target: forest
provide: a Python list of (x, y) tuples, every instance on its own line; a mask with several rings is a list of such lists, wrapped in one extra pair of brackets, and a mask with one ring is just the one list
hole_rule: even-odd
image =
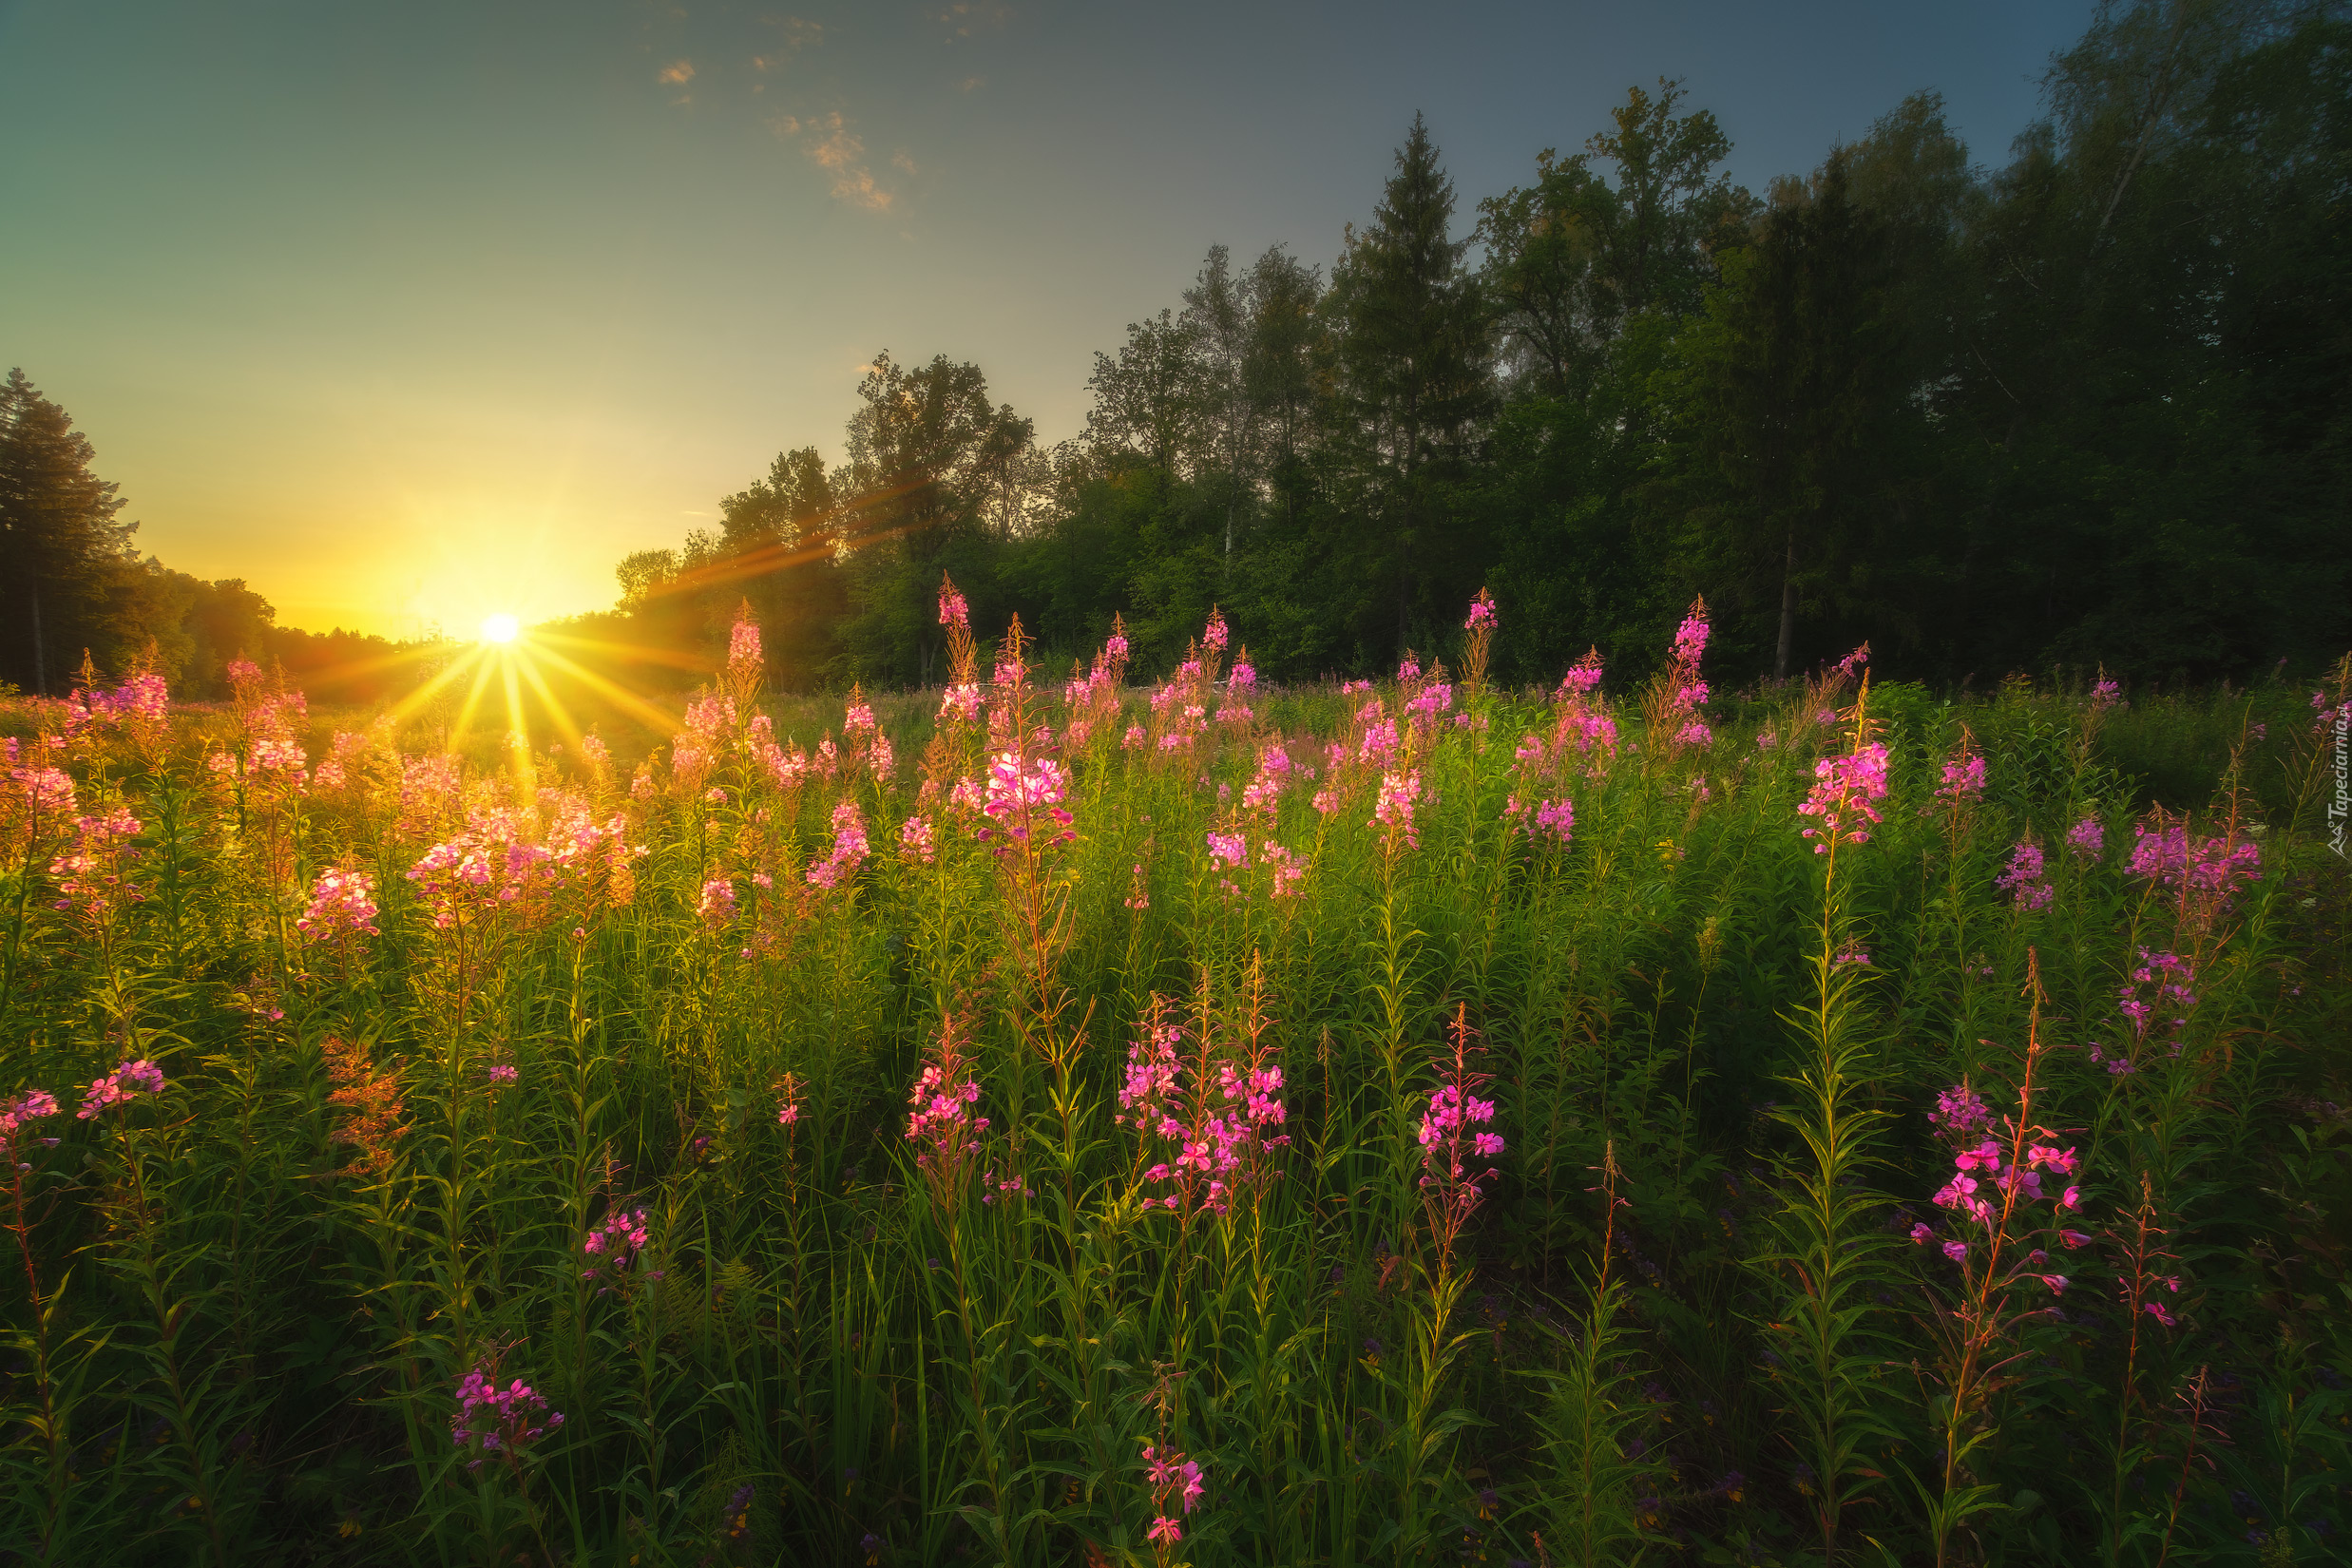
[[(1048, 446), (973, 363), (881, 353), (846, 399), (845, 459), (828, 464), (813, 430), (720, 501), (721, 525), (618, 564), (619, 603), (561, 628), (588, 641), (666, 652), (679, 691), (720, 663), (727, 626), (746, 601), (770, 628), (770, 679), (797, 691), (937, 681), (942, 645), (929, 602), (943, 571), (964, 585), (980, 624), (1020, 620), (1049, 658), (1097, 647), (1120, 617), (1139, 671), (1166, 669), (1215, 606), (1270, 679), (1370, 674), (1410, 650), (1458, 655), (1460, 603), (1483, 585), (1519, 630), (1497, 679), (1546, 680), (1595, 645), (1640, 671), (1695, 593), (1714, 606), (1727, 678), (1787, 677), (1867, 640), (1883, 671), (1947, 685), (2097, 665), (2138, 680), (2249, 677), (2285, 660), (2316, 670), (2352, 639), (2345, 577), (2352, 389), (2352, 30), (2340, 5), (2150, 3), (2108, 8), (2047, 72), (2043, 112), (1995, 167), (1954, 138), (1933, 91), (1908, 97), (1814, 168), (1751, 193), (1724, 174), (1732, 131), (1672, 80), (1632, 89), (1574, 151), (1537, 150), (1523, 185), (1474, 199), (1454, 189), (1431, 127), (1413, 118), (1377, 208), (1348, 229), (1328, 270), (1279, 245), (1250, 260), (1212, 245), (1182, 297), (1151, 307), (1094, 363), (1084, 431)], [(0, 575), (10, 605), (0, 679), (61, 693), (84, 648), (117, 672), (151, 639), (182, 689), (220, 697), (238, 653), (334, 661), (280, 630), (243, 583), (203, 583), (140, 557), (71, 423), (19, 373), (0, 394)]]

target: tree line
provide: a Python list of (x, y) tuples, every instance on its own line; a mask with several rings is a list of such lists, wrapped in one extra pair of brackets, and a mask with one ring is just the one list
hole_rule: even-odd
[[(1324, 269), (1277, 245), (1249, 262), (1211, 246), (1192, 285), (1095, 359), (1084, 432), (1048, 448), (971, 363), (879, 354), (857, 387), (840, 464), (804, 444), (722, 501), (720, 526), (620, 563), (618, 607), (573, 621), (579, 638), (665, 657), (628, 664), (691, 681), (746, 599), (768, 625), (771, 678), (789, 687), (932, 681), (940, 672), (936, 584), (951, 573), (984, 626), (1019, 617), (1045, 650), (1068, 658), (1098, 644), (1120, 617), (1140, 668), (1171, 662), (1215, 604), (1270, 677), (1371, 672), (1408, 648), (1446, 655), (1473, 592), (1491, 588), (1507, 626), (1497, 676), (1546, 679), (1595, 643), (1637, 673), (1695, 593), (1713, 605), (1726, 675), (1785, 676), (1869, 640), (1880, 669), (1946, 683), (2096, 662), (2145, 679), (2229, 676), (2331, 656), (2352, 640), (2345, 568), (2352, 483), (2352, 24), (2341, 0), (2142, 0), (2107, 6), (2046, 73), (2043, 110), (1998, 169), (1974, 163), (1932, 92), (1904, 99), (1854, 143), (1757, 195), (1728, 179), (1729, 134), (1674, 82), (1633, 89), (1577, 152), (1539, 151), (1524, 184), (1464, 205), (1416, 116), (1378, 205)], [(236, 652), (287, 638), (242, 582), (203, 583), (137, 557), (71, 424), (17, 374), (0, 393), (0, 553), (9, 615), (0, 679), (53, 690), (82, 646), (110, 664), (152, 636), (202, 684)]]
[(721, 524), (621, 564), (621, 607), (595, 621), (618, 640), (709, 649), (744, 598), (776, 629), (774, 675), (794, 685), (935, 679), (941, 638), (930, 606), (943, 570), (993, 624), (1011, 617), (1064, 657), (1099, 643), (1119, 615), (1139, 660), (1170, 661), (1216, 603), (1270, 675), (1365, 672), (1459, 639), (1463, 603), (1487, 585), (1504, 615), (1503, 676), (1542, 679), (1595, 644), (1638, 664), (1698, 591), (1715, 607), (1727, 669), (1783, 676), (1869, 640), (1882, 668), (1945, 682), (2096, 661), (2145, 678), (2233, 675), (2331, 653), (2347, 641), (2348, 191), (2352, 191), (2352, 36), (2341, 6), (2151, 0), (2106, 7), (2046, 75), (2044, 110), (1998, 169), (1974, 164), (1933, 92), (1912, 95), (1811, 171), (1752, 193), (1727, 178), (1728, 133), (1674, 82), (1633, 89), (1578, 152), (1540, 151), (1524, 184), (1464, 205), (1417, 116), (1374, 213), (1348, 230), (1328, 273), (1278, 246), (1245, 263), (1214, 245), (1190, 287), (1096, 359), (1084, 433), (1049, 449), (971, 363), (878, 356), (858, 388), (841, 465), (803, 445), (721, 503)]
[(271, 661), (321, 699), (372, 703), (395, 694), (411, 679), (391, 641), (340, 629), (319, 634), (276, 624), (275, 608), (241, 578), (207, 581), (168, 567), (135, 548), (136, 524), (121, 517), (124, 502), (116, 484), (96, 477), (93, 447), (61, 406), (42, 394), (19, 367), (0, 386), (0, 685), (50, 696), (69, 691), (86, 659), (95, 671), (115, 676), (146, 660), (184, 697), (226, 696), (226, 665), (239, 658)]

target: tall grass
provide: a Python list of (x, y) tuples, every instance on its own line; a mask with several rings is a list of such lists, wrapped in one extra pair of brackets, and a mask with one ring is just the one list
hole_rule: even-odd
[(1697, 605), (1659, 682), (1613, 699), (1596, 658), (1551, 693), (1490, 689), (1482, 610), (1465, 681), (1411, 664), (1377, 686), (1261, 689), (1219, 621), (1163, 682), (1131, 687), (1120, 642), (1063, 685), (1032, 669), (1019, 633), (980, 648), (948, 589), (949, 687), (823, 703), (762, 691), (755, 628), (660, 745), (532, 744), (307, 707), (250, 667), (229, 705), (174, 710), (145, 678), (0, 711), (0, 1134), (9, 1159), (0, 1561), (36, 1563), (1492, 1563), (2321, 1560), (2342, 1542), (2349, 1291), (2346, 870), (2325, 842), (2334, 703), (2285, 686), (2149, 697), (2013, 681), (1979, 699), (1863, 682), (1860, 659), (1787, 687), (1714, 697)]

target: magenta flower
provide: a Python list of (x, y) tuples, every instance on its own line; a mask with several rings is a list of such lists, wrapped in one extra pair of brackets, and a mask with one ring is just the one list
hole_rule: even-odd
[(318, 877), (310, 905), (296, 922), (296, 929), (307, 938), (316, 939), (331, 936), (375, 936), (380, 934), (374, 923), (379, 911), (374, 899), (375, 886), (373, 876), (360, 870), (328, 870)]
[(451, 1422), (452, 1443), (475, 1453), (468, 1467), (478, 1470), (487, 1458), (497, 1455), (513, 1463), (525, 1448), (564, 1423), (563, 1413), (550, 1411), (546, 1400), (518, 1378), (503, 1390), (492, 1381), (493, 1371), (487, 1363), (468, 1372), (458, 1386), (458, 1408)]
[(1941, 1249), (1945, 1256), (1954, 1263), (1963, 1263), (1969, 1249), (1965, 1242), (1955, 1240), (1945, 1242)]
[(28, 1123), (58, 1114), (60, 1107), (54, 1097), (47, 1091), (36, 1089), (28, 1092), (12, 1101), (0, 1105), (0, 1143), (12, 1144), (15, 1134)]
[(122, 903), (142, 901), (145, 893), (129, 880), (130, 864), (139, 857), (130, 841), (143, 829), (141, 821), (119, 805), (103, 815), (83, 815), (77, 819), (74, 842), (66, 852), (53, 860), (48, 870), (63, 895), (56, 908), (75, 910), (93, 920), (102, 920)]
[(763, 663), (761, 634), (757, 622), (747, 616), (736, 620), (731, 627), (728, 661), (731, 670), (738, 672), (755, 672)]
[(1156, 1517), (1146, 1535), (1155, 1545), (1171, 1545), (1180, 1541), (1182, 1532), (1176, 1514), (1189, 1515), (1196, 1507), (1204, 1490), (1200, 1466), (1174, 1449), (1146, 1444), (1142, 1452), (1147, 1473), (1147, 1482), (1153, 1493)]
[(1915, 1222), (1909, 1232), (1910, 1240), (1915, 1244), (1924, 1244), (1933, 1238), (1933, 1230), (1923, 1222)]
[(1574, 805), (1569, 798), (1540, 800), (1533, 814), (1533, 826), (1538, 833), (1551, 837), (1558, 845), (1564, 847), (1570, 842), (1575, 823)]
[(845, 798), (836, 804), (832, 813), (834, 843), (831, 856), (826, 861), (812, 863), (805, 878), (810, 885), (827, 889), (840, 888), (852, 878), (870, 851), (861, 814), (854, 801)]
[(2069, 830), (2066, 840), (2070, 853), (2082, 858), (2096, 860), (2103, 854), (2104, 841), (2103, 824), (2095, 817), (2086, 817)]
[(1418, 837), (1413, 819), (1414, 806), (1422, 794), (1419, 773), (1414, 770), (1396, 770), (1384, 774), (1376, 799), (1372, 826), (1381, 826), (1390, 830), (1391, 839), (1400, 834), (1409, 847), (1418, 847)]
[(646, 1212), (641, 1207), (632, 1211), (614, 1210), (583, 1238), (583, 1252), (592, 1262), (583, 1270), (583, 1278), (597, 1279), (602, 1274), (621, 1283), (642, 1253), (649, 1238)]
[(150, 1060), (142, 1059), (123, 1062), (110, 1074), (92, 1081), (84, 1094), (76, 1119), (91, 1119), (111, 1107), (127, 1103), (140, 1095), (159, 1096), (164, 1087), (165, 1080), (162, 1069)]
[(2045, 858), (2039, 847), (2030, 839), (2016, 845), (2007, 869), (1996, 879), (1996, 886), (2009, 892), (2020, 911), (2036, 911), (2049, 907), (2056, 891), (2045, 880)]
[(732, 883), (724, 878), (708, 880), (702, 886), (698, 905), (698, 916), (704, 925), (714, 927), (722, 927), (734, 918), (737, 905), (737, 896)]
[(1476, 630), (1482, 627), (1491, 629), (1499, 623), (1496, 609), (1489, 591), (1482, 587), (1470, 605), (1467, 619), (1464, 623), (1465, 629)]
[(1042, 814), (1063, 831), (1044, 840), (1048, 846), (1071, 842), (1076, 836), (1069, 829), (1074, 817), (1061, 805), (1067, 794), (1067, 775), (1059, 763), (1041, 756), (1025, 766), (1021, 755), (1012, 752), (999, 754), (989, 766), (982, 812), (1003, 827), (1014, 841), (1025, 841), (1030, 837), (1034, 816)]
[(1888, 755), (1884, 745), (1873, 742), (1848, 754), (1821, 758), (1815, 766), (1816, 781), (1797, 812), (1820, 820), (1820, 828), (1805, 828), (1802, 836), (1815, 841), (1814, 852), (1825, 853), (1835, 844), (1864, 842), (1870, 837), (1868, 828), (1883, 821), (1874, 805), (1887, 794)]
[(942, 625), (968, 629), (969, 622), (967, 602), (964, 595), (954, 587), (951, 582), (943, 577), (938, 598), (938, 623)]
[(1941, 783), (1936, 792), (1936, 797), (1955, 806), (1980, 797), (1986, 783), (1986, 759), (1964, 746), (1962, 750), (1942, 764)]

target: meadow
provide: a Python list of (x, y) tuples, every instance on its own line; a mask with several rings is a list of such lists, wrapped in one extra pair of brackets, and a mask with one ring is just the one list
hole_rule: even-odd
[(1655, 680), (1616, 691), (1597, 654), (1545, 691), (1490, 689), (1493, 607), (1474, 604), (1455, 660), (1372, 682), (1262, 687), (1220, 621), (1164, 679), (1131, 684), (1121, 638), (1065, 680), (1010, 635), (982, 649), (951, 587), (940, 599), (955, 666), (946, 689), (825, 700), (763, 693), (759, 627), (737, 622), (726, 668), (641, 761), (588, 736), (459, 734), (430, 713), (316, 715), (272, 673), (238, 665), (233, 702), (180, 707), (151, 673), (0, 712), (0, 1128), (10, 1164), (0, 1563), (1021, 1564), (2322, 1562), (2343, 1549), (2352, 1365), (2347, 864), (2328, 841), (2352, 661), (2313, 682), (2136, 694), (2087, 676), (1950, 694), (1870, 681), (1863, 654), (1799, 683), (1711, 693), (1698, 605)]

